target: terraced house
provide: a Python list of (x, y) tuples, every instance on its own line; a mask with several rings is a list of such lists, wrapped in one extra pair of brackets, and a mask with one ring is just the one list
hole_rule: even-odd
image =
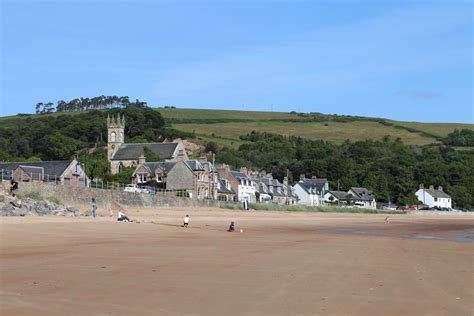
[(217, 199), (218, 181), (217, 171), (212, 164), (204, 156), (198, 160), (181, 160), (174, 162), (146, 162), (146, 157), (142, 154), (139, 158), (139, 163), (132, 176), (132, 183), (142, 185), (150, 185), (165, 190), (186, 192), (187, 196), (199, 199)]

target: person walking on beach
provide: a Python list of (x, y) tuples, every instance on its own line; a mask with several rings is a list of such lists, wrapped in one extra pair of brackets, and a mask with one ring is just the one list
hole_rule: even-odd
[(183, 220), (183, 227), (189, 228), (188, 227), (190, 218), (189, 215), (186, 215)]
[(92, 214), (94, 218), (98, 215), (96, 213), (97, 207), (97, 203), (95, 197), (92, 197), (91, 201), (92, 209)]

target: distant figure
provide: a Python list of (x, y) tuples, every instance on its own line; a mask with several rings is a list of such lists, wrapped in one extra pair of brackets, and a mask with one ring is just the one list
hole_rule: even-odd
[(390, 218), (391, 217), (387, 216), (384, 221), (385, 223), (386, 224), (390, 224)]
[(189, 215), (186, 215), (183, 220), (183, 227), (187, 227), (186, 228), (188, 227), (190, 218)]
[(95, 218), (97, 214), (96, 213), (97, 207), (97, 203), (95, 197), (92, 197), (91, 201), (92, 209), (92, 214), (94, 218)]
[(117, 216), (117, 220), (120, 221), (126, 222), (130, 222), (130, 220), (123, 212), (119, 211)]
[(228, 232), (234, 232), (235, 230), (235, 225), (233, 221), (232, 221), (229, 227)]
[(13, 178), (13, 176), (11, 180), (10, 192), (14, 198), (15, 196), (15, 192), (18, 188), (18, 182), (16, 182)]

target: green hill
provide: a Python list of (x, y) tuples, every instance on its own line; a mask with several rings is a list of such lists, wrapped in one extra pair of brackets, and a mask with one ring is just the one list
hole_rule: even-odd
[[(213, 141), (221, 145), (228, 145), (236, 147), (244, 142), (239, 137), (252, 131), (264, 132), (280, 134), (287, 136), (300, 136), (311, 140), (321, 139), (339, 144), (348, 139), (352, 141), (367, 140), (381, 140), (388, 137), (393, 140), (400, 139), (406, 144), (415, 145), (440, 144), (441, 140), (456, 129), (467, 129), (474, 130), (474, 124), (448, 123), (429, 123), (394, 121), (386, 119), (355, 116), (331, 115), (318, 113), (274, 112), (227, 110), (202, 109), (162, 108), (155, 108), (164, 118), (167, 124), (177, 130), (194, 133), (199, 141), (204, 142)], [(14, 127), (16, 121), (28, 118), (34, 118), (63, 115), (76, 115), (84, 112), (62, 112), (58, 113), (31, 115), (20, 115), (4, 117), (0, 117), (0, 124), (5, 127)]]
[(352, 141), (367, 140), (381, 140), (387, 137), (394, 140), (399, 138), (406, 144), (415, 145), (421, 145), (441, 143), (440, 139), (457, 129), (469, 129), (474, 130), (474, 124), (405, 122), (374, 118), (353, 116), (328, 115), (317, 113), (308, 114), (279, 112), (237, 111), (231, 110), (188, 109), (157, 108), (169, 125), (176, 129), (187, 132), (194, 132), (200, 141), (213, 141), (222, 145), (231, 145), (235, 147), (242, 143), (239, 136), (254, 131), (281, 134), (287, 136), (299, 136), (310, 139), (321, 139), (337, 143), (341, 143), (348, 139)]

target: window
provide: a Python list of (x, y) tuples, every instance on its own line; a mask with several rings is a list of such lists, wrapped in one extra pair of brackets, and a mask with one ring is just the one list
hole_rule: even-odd
[(436, 203), (438, 200), (438, 198), (435, 197), (434, 200)]
[(138, 183), (142, 183), (147, 182), (147, 179), (146, 174), (139, 174), (137, 175), (138, 181)]
[(156, 177), (156, 182), (161, 182), (159, 183), (163, 182), (163, 176), (160, 175)]
[(113, 132), (111, 134), (111, 142), (116, 142), (116, 134), (117, 133)]

